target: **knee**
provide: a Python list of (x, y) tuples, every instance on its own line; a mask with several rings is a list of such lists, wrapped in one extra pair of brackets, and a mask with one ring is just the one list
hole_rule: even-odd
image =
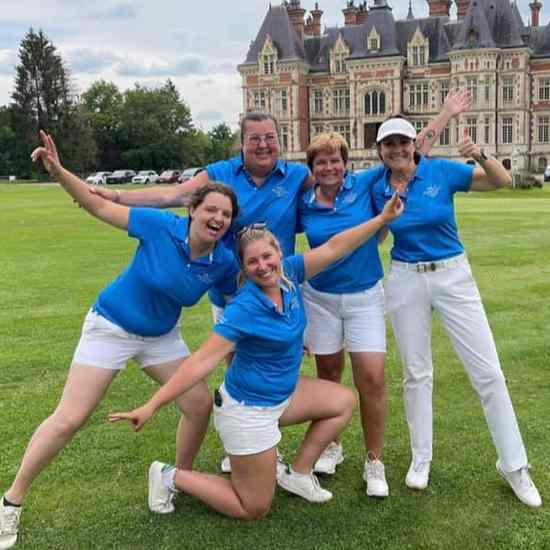
[(264, 502), (260, 502), (248, 503), (247, 505), (243, 506), (244, 510), (244, 515), (240, 518), (248, 521), (252, 521), (261, 519), (267, 515), (270, 510), (271, 506), (271, 501), (266, 501)]
[(385, 393), (386, 387), (385, 382), (384, 369), (368, 369), (356, 376), (355, 381), (356, 385), (360, 393), (366, 392), (370, 395), (379, 395)]
[(353, 412), (357, 405), (357, 399), (354, 392), (343, 386), (340, 398), (341, 408), (341, 414), (347, 418), (351, 418)]
[(88, 417), (84, 415), (65, 413), (67, 412), (56, 411), (49, 419), (50, 425), (58, 436), (65, 438), (72, 437), (85, 423)]

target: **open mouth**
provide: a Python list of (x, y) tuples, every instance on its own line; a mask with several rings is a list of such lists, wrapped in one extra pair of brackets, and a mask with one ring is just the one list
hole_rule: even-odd
[(208, 222), (207, 225), (208, 230), (213, 234), (216, 235), (223, 229), (223, 224), (218, 223), (214, 222)]

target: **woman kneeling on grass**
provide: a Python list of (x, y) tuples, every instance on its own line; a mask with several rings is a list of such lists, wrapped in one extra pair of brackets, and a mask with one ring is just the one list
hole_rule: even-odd
[[(238, 247), (244, 284), (225, 310), (208, 339), (146, 404), (128, 413), (112, 413), (110, 421), (127, 419), (132, 422), (134, 430), (139, 430), (157, 409), (184, 394), (207, 376), (228, 353), (235, 354), (215, 399), (214, 415), (216, 428), (230, 457), (232, 473), (230, 480), (219, 476), (183, 470), (154, 461), (149, 470), (149, 506), (152, 511), (163, 513), (172, 511), (172, 494), (178, 490), (195, 496), (223, 514), (240, 519), (257, 519), (269, 512), (277, 480), (281, 487), (312, 502), (325, 502), (333, 495), (320, 486), (312, 471), (314, 464), (328, 444), (336, 438), (351, 418), (355, 402), (354, 394), (348, 389), (332, 382), (299, 376), (303, 347), (303, 334), (306, 322), (300, 284), (359, 246), (402, 212), (403, 205), (396, 195), (385, 206), (381, 214), (370, 220), (333, 237), (324, 244), (303, 254), (283, 258), (279, 244), (273, 235), (260, 224), (245, 227), (239, 234)], [(312, 421), (294, 462), (276, 479), (276, 447), (281, 437), (279, 426), (286, 426)]]
[[(130, 209), (90, 194), (87, 185), (60, 165), (53, 139), (42, 132), (43, 147), (33, 151), (33, 160), (42, 159), (47, 169), (73, 198), (95, 217), (127, 232), (140, 241), (132, 262), (120, 276), (102, 291), (85, 320), (80, 341), (76, 350), (61, 399), (54, 413), (39, 426), (29, 444), (15, 480), (0, 502), (0, 549), (10, 548), (16, 543), (22, 502), (34, 479), (55, 457), (83, 425), (98, 405), (114, 378), (130, 359), (135, 359), (146, 374), (160, 383), (165, 383), (189, 354), (178, 323), (182, 307), (192, 306), (215, 284), (225, 294), (233, 294), (237, 289), (238, 264), (234, 254), (220, 240), (229, 228), (238, 211), (236, 196), (231, 189), (221, 184), (209, 183), (196, 192), (191, 201), (189, 218), (181, 218), (171, 213), (148, 209)], [(176, 463), (181, 470), (191, 468), (208, 426), (213, 401), (206, 385), (203, 381), (176, 401), (184, 416), (178, 430)]]

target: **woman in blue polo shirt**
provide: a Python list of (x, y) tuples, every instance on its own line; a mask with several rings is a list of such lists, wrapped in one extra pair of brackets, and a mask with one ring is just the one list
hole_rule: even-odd
[(377, 137), (377, 148), (385, 168), (372, 190), (378, 212), (382, 209), (385, 201), (397, 191), (406, 202), (406, 210), (403, 216), (388, 225), (394, 240), (391, 252), (392, 263), (386, 287), (387, 307), (404, 367), (404, 392), (406, 413), (410, 432), (412, 459), (406, 478), (407, 487), (423, 490), (428, 484), (432, 452), (432, 400), (433, 370), (431, 354), (431, 329), (432, 309), (437, 312), (457, 352), (480, 399), (498, 456), (497, 469), (523, 503), (534, 507), (541, 506), (541, 498), (529, 475), (527, 457), (492, 335), (475, 281), (458, 235), (454, 212), (453, 198), (456, 192), (493, 190), (511, 184), (510, 176), (500, 162), (485, 155), (482, 149), (472, 143), (466, 132), (458, 150), (466, 158), (474, 158), (480, 167), (439, 159), (427, 159), (416, 155), (414, 144), (416, 133), (412, 125), (403, 118), (394, 117), (381, 125)]
[[(62, 397), (53, 415), (43, 422), (32, 437), (15, 480), (0, 503), (3, 548), (15, 544), (22, 502), (33, 480), (57, 455), (86, 421), (98, 405), (113, 379), (130, 359), (134, 359), (147, 374), (161, 384), (166, 382), (189, 352), (182, 338), (178, 321), (183, 307), (191, 307), (215, 284), (226, 294), (233, 294), (237, 288), (238, 263), (234, 254), (220, 240), (229, 228), (238, 210), (236, 198), (232, 190), (222, 184), (210, 183), (198, 190), (192, 199), (189, 218), (181, 218), (171, 213), (148, 209), (130, 209), (90, 194), (87, 185), (60, 165), (53, 140), (42, 132), (43, 147), (32, 152), (34, 160), (42, 159), (47, 169), (71, 196), (95, 217), (127, 232), (140, 242), (132, 261), (123, 273), (102, 291), (85, 319), (81, 338), (74, 356)], [(184, 415), (178, 431), (177, 465), (190, 469), (208, 425), (212, 399), (205, 383), (201, 383), (176, 402)], [(9, 525), (9, 533), (4, 532), (4, 525)]]
[(270, 508), (276, 482), (276, 446), (281, 437), (279, 426), (312, 421), (294, 462), (277, 479), (280, 486), (313, 502), (323, 502), (333, 497), (330, 492), (320, 487), (311, 469), (322, 451), (340, 432), (351, 417), (354, 405), (353, 393), (343, 386), (328, 381), (300, 376), (305, 315), (300, 287), (302, 283), (359, 246), (402, 212), (402, 203), (397, 196), (385, 204), (382, 214), (333, 237), (321, 246), (300, 255), (283, 258), (281, 247), (271, 232), (264, 228), (252, 225), (242, 231), (237, 241), (244, 284), (232, 301), (228, 304), (209, 338), (165, 385), (143, 406), (129, 413), (110, 414), (110, 421), (128, 419), (138, 431), (158, 408), (175, 399), (207, 376), (228, 353), (235, 353), (215, 400), (215, 424), (230, 457), (232, 469), (231, 479), (173, 468), (158, 462), (152, 464), (149, 473), (149, 508), (154, 511), (171, 511), (171, 496), (176, 489), (195, 496), (222, 513), (240, 519), (256, 519), (266, 514)]

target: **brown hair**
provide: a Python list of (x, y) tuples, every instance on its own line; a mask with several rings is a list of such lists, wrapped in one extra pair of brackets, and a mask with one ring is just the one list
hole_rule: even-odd
[(239, 209), (237, 197), (232, 188), (222, 183), (215, 181), (210, 181), (195, 190), (191, 196), (189, 203), (189, 208), (197, 208), (205, 199), (210, 193), (218, 193), (229, 198), (231, 202), (232, 212), (232, 222), (235, 220), (239, 213)]
[(339, 134), (335, 132), (331, 132), (329, 133), (323, 133), (316, 136), (309, 145), (306, 152), (308, 165), (311, 171), (312, 170), (314, 161), (317, 155), (321, 153), (326, 153), (331, 154), (339, 152), (345, 165), (346, 165), (349, 157), (349, 147), (345, 139)]
[(269, 113), (262, 112), (256, 111), (250, 111), (245, 114), (240, 123), (240, 132), (241, 144), (245, 143), (244, 142), (244, 137), (246, 130), (246, 122), (262, 122), (268, 120), (273, 122), (278, 137), (279, 134), (279, 126), (277, 121), (275, 117)]
[[(237, 241), (237, 250), (241, 268), (238, 279), (239, 286), (242, 286), (247, 279), (244, 263), (244, 253), (248, 245), (258, 240), (265, 239), (269, 245), (279, 252), (280, 255), (283, 256), (280, 245), (277, 239), (271, 231), (265, 227), (258, 227), (253, 224), (245, 228), (238, 234)], [(290, 288), (294, 288), (293, 284), (285, 275), (281, 264), (281, 278)]]

